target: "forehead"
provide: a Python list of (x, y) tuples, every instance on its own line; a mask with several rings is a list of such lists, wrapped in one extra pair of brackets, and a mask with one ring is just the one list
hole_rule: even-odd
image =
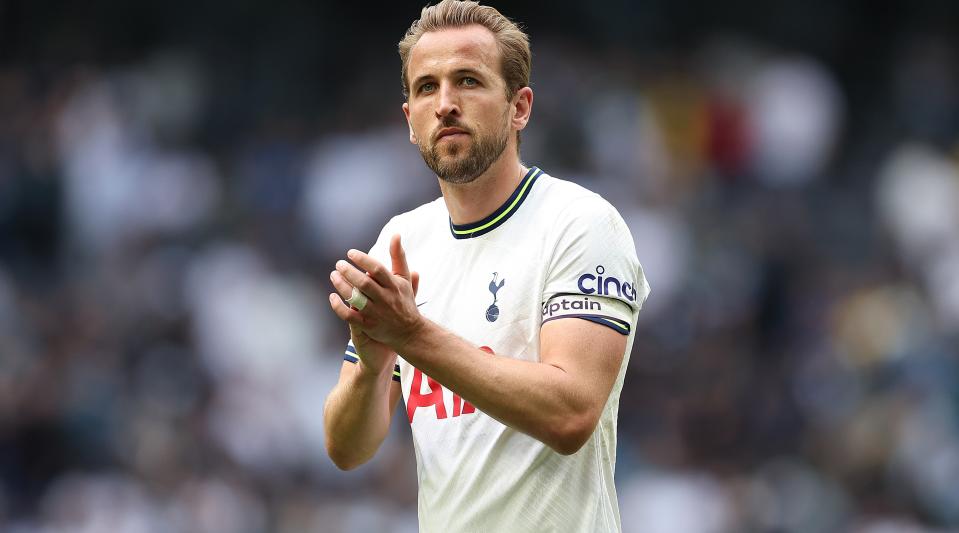
[(425, 75), (440, 75), (445, 71), (462, 69), (466, 68), (498, 72), (500, 55), (494, 34), (484, 26), (473, 25), (463, 27), (424, 33), (411, 50), (408, 68), (408, 74), (410, 81)]

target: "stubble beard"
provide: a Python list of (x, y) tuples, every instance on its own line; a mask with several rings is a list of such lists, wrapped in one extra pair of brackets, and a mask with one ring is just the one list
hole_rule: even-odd
[[(455, 143), (446, 143), (446, 147), (434, 142), (427, 147), (420, 142), (419, 146), (421, 154), (426, 164), (440, 179), (453, 184), (464, 184), (472, 182), (480, 176), (501, 156), (505, 149), (509, 138), (509, 130), (504, 123), (498, 134), (482, 135), (472, 133), (469, 138), (473, 141), (464, 148)], [(444, 123), (442, 127), (452, 127), (457, 124), (448, 124)], [(465, 154), (460, 153), (465, 150)]]

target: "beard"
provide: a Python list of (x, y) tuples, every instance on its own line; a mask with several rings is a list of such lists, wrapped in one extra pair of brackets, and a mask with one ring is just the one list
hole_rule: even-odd
[[(441, 179), (449, 183), (458, 184), (470, 183), (481, 175), (498, 159), (505, 149), (508, 141), (509, 129), (505, 125), (497, 131), (490, 134), (482, 135), (467, 129), (471, 142), (465, 148), (456, 143), (447, 143), (443, 146), (439, 146), (438, 142), (433, 141), (426, 147), (423, 142), (418, 145), (422, 156), (427, 166)], [(464, 128), (454, 120), (443, 120), (439, 128), (454, 127)]]

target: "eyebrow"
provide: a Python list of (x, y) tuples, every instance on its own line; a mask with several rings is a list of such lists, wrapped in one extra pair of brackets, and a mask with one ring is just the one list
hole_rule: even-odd
[(434, 75), (422, 75), (412, 80), (410, 86), (412, 87), (416, 87), (425, 81), (435, 79)]
[[(452, 72), (452, 75), (456, 76), (461, 75), (468, 75), (476, 77), (481, 77), (485, 78), (486, 74), (478, 70), (471, 68), (460, 68)], [(436, 76), (432, 74), (424, 74), (414, 79), (411, 83), (411, 87), (416, 87), (426, 81), (435, 80)]]
[(476, 69), (468, 68), (461, 68), (453, 72), (454, 75), (461, 75), (466, 74), (475, 76), (480, 77), (485, 76), (485, 74)]

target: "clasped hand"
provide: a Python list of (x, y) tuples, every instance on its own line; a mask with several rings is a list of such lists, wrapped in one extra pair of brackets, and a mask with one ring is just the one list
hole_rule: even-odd
[[(335, 271), (331, 272), (330, 279), (338, 293), (330, 294), (330, 305), (339, 318), (350, 324), (355, 342), (358, 333), (367, 336), (372, 340), (390, 347), (395, 351), (406, 345), (410, 338), (415, 334), (423, 319), (414, 301), (420, 276), (415, 272), (410, 272), (399, 235), (394, 235), (391, 240), (390, 249), (392, 272), (367, 254), (357, 250), (348, 250), (347, 257), (353, 264), (344, 260), (337, 261)], [(354, 287), (364, 293), (369, 300), (362, 311), (350, 307), (342, 301), (350, 296)]]

